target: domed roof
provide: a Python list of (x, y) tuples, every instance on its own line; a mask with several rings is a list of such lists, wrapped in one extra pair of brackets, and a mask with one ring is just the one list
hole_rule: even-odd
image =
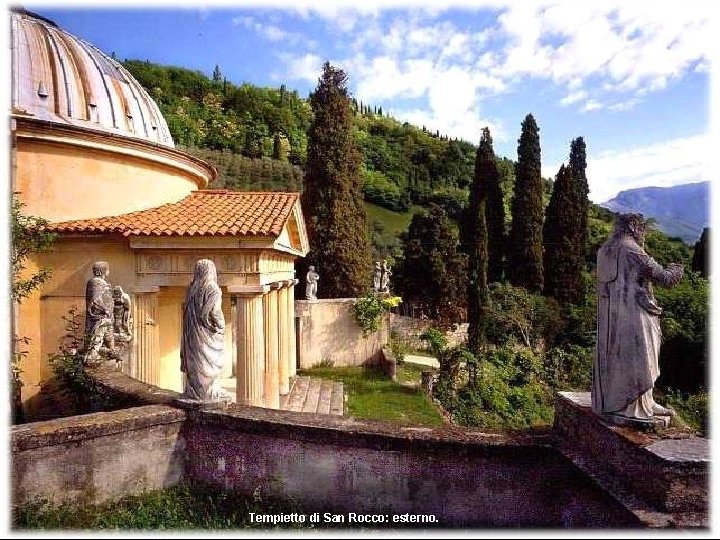
[(170, 147), (174, 145), (168, 126), (155, 102), (132, 75), (120, 64), (89, 43), (59, 28), (53, 22), (26, 11), (17, 9), (11, 11), (11, 59), (12, 79), (11, 90), (12, 115), (27, 116), (41, 120), (71, 125), (149, 141)]

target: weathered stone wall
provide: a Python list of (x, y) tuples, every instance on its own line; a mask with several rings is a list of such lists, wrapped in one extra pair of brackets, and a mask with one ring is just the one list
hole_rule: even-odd
[[(427, 329), (437, 324), (434, 320), (416, 318), (390, 313), (390, 327), (391, 331), (397, 333), (412, 349), (421, 350), (427, 349), (427, 342), (420, 339), (420, 335)], [(454, 329), (444, 333), (448, 341), (448, 346), (453, 347), (461, 344), (467, 340), (467, 335), (468, 323), (457, 324)]]
[(326, 361), (332, 362), (333, 366), (350, 366), (378, 362), (382, 347), (389, 341), (388, 321), (384, 320), (380, 330), (366, 337), (362, 337), (362, 332), (354, 317), (353, 306), (356, 299), (347, 298), (345, 299), (322, 299), (314, 301), (299, 300), (295, 301), (295, 310), (298, 321), (298, 330), (297, 337), (298, 343), (297, 354), (300, 368), (309, 368)]
[(148, 490), (165, 488), (177, 484), (184, 476), (187, 451), (184, 430), (186, 415), (183, 410), (164, 406), (153, 405), (112, 412), (105, 412), (15, 426), (11, 431), (11, 480), (13, 505), (31, 502), (39, 498), (55, 502), (76, 501), (97, 503)]
[(605, 425), (587, 413), (583, 395), (561, 394), (558, 399), (555, 430), (513, 434), (489, 433), (451, 426), (437, 428), (411, 427), (325, 415), (297, 413), (252, 407), (198, 405), (179, 400), (177, 394), (141, 383), (117, 371), (97, 370), (92, 373), (104, 393), (124, 397), (126, 403), (146, 405), (113, 412), (93, 414), (11, 427), (13, 504), (39, 499), (98, 502), (149, 489), (167, 488), (183, 480), (198, 481), (252, 495), (259, 491), (266, 498), (290, 499), (307, 511), (386, 515), (410, 513), (435, 516), (442, 527), (701, 527), (707, 524), (707, 440), (676, 433), (654, 436)]
[(573, 465), (548, 446), (548, 437), (516, 437), (473, 433), (455, 428), (400, 428), (391, 425), (345, 419), (247, 409), (242, 411), (191, 411), (193, 427), (188, 435), (189, 463), (188, 473), (191, 478), (249, 494), (260, 492), (264, 496), (295, 500), (302, 504), (305, 511), (393, 515), (405, 513), (433, 515), (444, 526), (577, 527), (600, 526), (630, 527), (639, 525), (636, 518), (580, 475)]
[(556, 399), (555, 429), (560, 450), (567, 455), (580, 458), (584, 467), (602, 482), (615, 484), (622, 492), (648, 501), (660, 511), (670, 514), (677, 524), (686, 525), (685, 520), (694, 525), (703, 521), (707, 508), (709, 481), (710, 448), (707, 439), (701, 438), (684, 429), (671, 427), (660, 432), (642, 432), (635, 429), (613, 425), (591, 412), (590, 392), (560, 392)]

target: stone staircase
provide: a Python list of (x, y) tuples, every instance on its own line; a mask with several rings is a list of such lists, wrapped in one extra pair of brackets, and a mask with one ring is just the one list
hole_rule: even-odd
[(294, 381), (290, 392), (281, 397), (281, 409), (290, 411), (337, 415), (342, 416), (344, 412), (344, 392), (343, 383), (329, 380), (313, 378), (306, 376), (297, 376)]
[[(284, 410), (320, 414), (329, 414), (341, 416), (344, 414), (344, 392), (343, 383), (334, 381), (303, 376), (296, 376), (293, 381), (290, 393), (280, 396), (280, 409)], [(236, 390), (234, 377), (221, 380), (221, 386), (231, 394), (234, 403)]]

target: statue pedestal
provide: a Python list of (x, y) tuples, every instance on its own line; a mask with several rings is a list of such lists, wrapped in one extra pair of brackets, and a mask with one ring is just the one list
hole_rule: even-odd
[(620, 426), (592, 412), (589, 392), (559, 392), (556, 396), (554, 429), (557, 445), (561, 452), (605, 490), (628, 508), (650, 527), (708, 527), (708, 494), (710, 451), (709, 441), (683, 428), (671, 427), (665, 429), (655, 426), (653, 430), (642, 430), (629, 426)]

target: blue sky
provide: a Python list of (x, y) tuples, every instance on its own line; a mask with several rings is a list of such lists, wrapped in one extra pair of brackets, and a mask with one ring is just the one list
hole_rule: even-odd
[(267, 7), (239, 4), (169, 4), (147, 8), (138, 3), (101, 10), (98, 5), (24, 4), (29, 8), (121, 59), (132, 58), (199, 69), (209, 75), (217, 63), (230, 82), (277, 86), (283, 83), (305, 96), (313, 89), (325, 59), (348, 72), (350, 90), (358, 100), (382, 107), (398, 118), (477, 143), (483, 125), (490, 125), (497, 153), (515, 159), (522, 118), (532, 111), (540, 127), (543, 174), (552, 177), (569, 152), (569, 142), (578, 135), (586, 138), (591, 197), (596, 203), (609, 199), (620, 190), (647, 185), (671, 185), (708, 179), (703, 149), (709, 150), (710, 2), (699, 0), (676, 2), (562, 0), (533, 2), (467, 1), (441, 8), (419, 1), (341, 2), (277, 2)]

